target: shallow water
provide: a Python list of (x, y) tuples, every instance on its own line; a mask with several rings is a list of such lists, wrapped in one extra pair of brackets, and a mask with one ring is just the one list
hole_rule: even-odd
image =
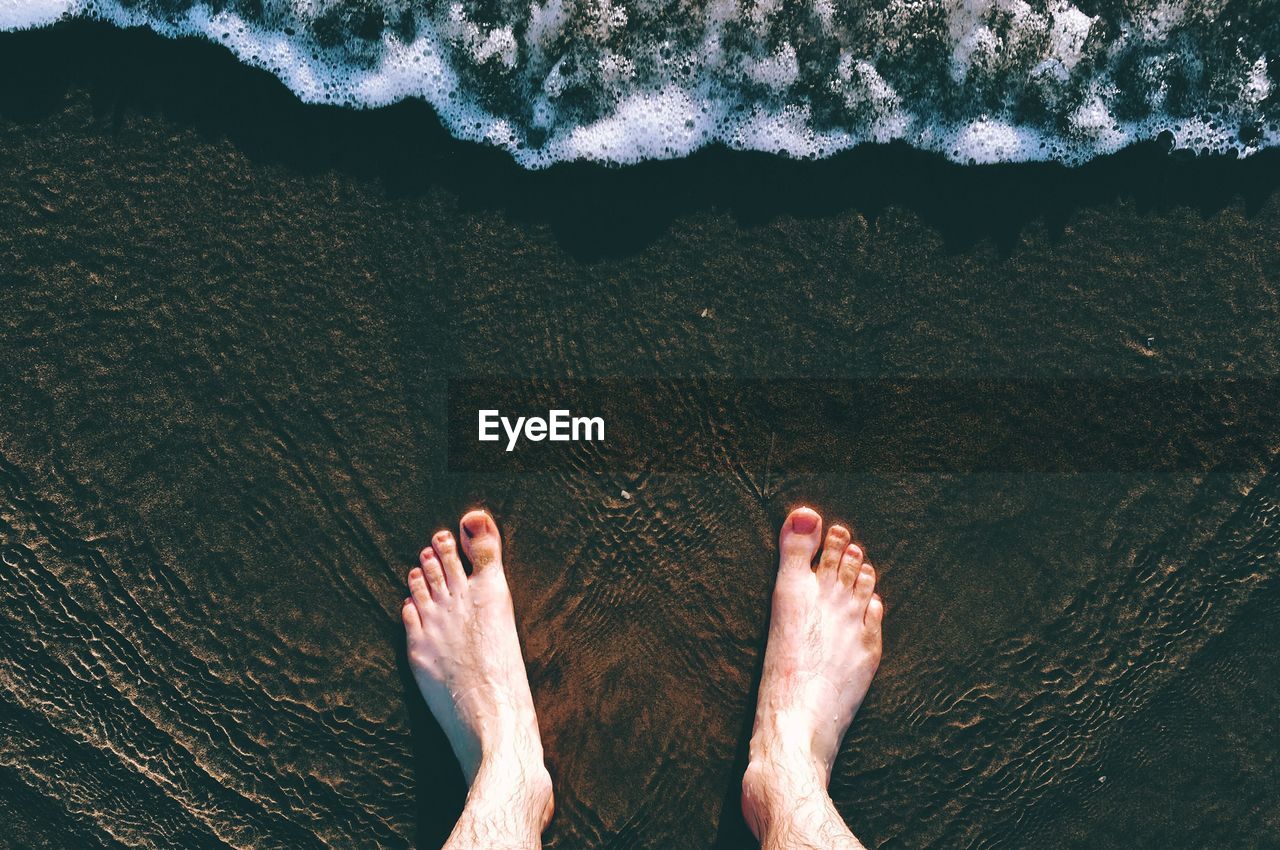
[[(436, 847), (462, 804), (461, 776), (406, 675), (397, 616), (404, 573), (425, 538), (474, 503), (489, 506), (502, 526), (531, 679), (559, 795), (550, 847), (749, 847), (735, 807), (772, 578), (776, 529), (788, 507), (802, 500), (853, 527), (881, 571), (888, 613), (885, 661), (836, 767), (832, 795), (860, 837), (880, 847), (1265, 846), (1276, 830), (1275, 743), (1280, 485), (1272, 452), (1231, 469), (945, 472), (817, 464), (788, 434), (851, 431), (844, 405), (814, 404), (803, 429), (750, 408), (726, 410), (687, 378), (805, 381), (927, 377), (961, 386), (979, 376), (1126, 381), (1273, 375), (1280, 364), (1280, 219), (1274, 158), (1232, 166), (1130, 158), (1077, 171), (1021, 171), (1072, 204), (973, 217), (970, 190), (1004, 185), (1006, 171), (952, 169), (918, 156), (891, 187), (928, 173), (928, 193), (870, 194), (856, 169), (819, 171), (832, 194), (810, 206), (756, 159), (741, 168), (783, 187), (763, 206), (717, 188), (738, 164), (653, 165), (637, 184), (615, 171), (534, 174), (458, 146), (403, 147), (405, 113), (303, 110), (267, 76), (243, 71), (215, 50), (106, 29), (5, 36), (0, 57), (21, 57), (0, 100), (0, 744), (0, 844), (18, 847)], [(635, 413), (656, 431), (673, 417), (706, 423), (697, 467), (632, 468), (580, 451), (534, 473), (459, 470), (448, 452), (448, 389), (489, 376), (646, 379), (659, 403)], [(635, 217), (575, 214), (625, 190), (651, 201)], [(1180, 176), (1152, 191), (1143, 162)], [(302, 157), (293, 134), (326, 141)]]

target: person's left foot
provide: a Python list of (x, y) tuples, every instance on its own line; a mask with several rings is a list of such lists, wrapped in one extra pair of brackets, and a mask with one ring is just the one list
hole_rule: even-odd
[(488, 512), (477, 510), (465, 514), (460, 523), (461, 545), (473, 569), (468, 576), (451, 533), (442, 529), (420, 553), (419, 566), (408, 573), (409, 596), (402, 608), (410, 666), (426, 702), (449, 739), (470, 786), (482, 771), (490, 793), (531, 810), (545, 828), (553, 808), (551, 780), (544, 764), (539, 729), (516, 630), (512, 602), (501, 558), (501, 541), (496, 525)]

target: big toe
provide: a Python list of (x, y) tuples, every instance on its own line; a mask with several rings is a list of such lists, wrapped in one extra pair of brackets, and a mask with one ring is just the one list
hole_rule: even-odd
[(792, 511), (784, 523), (780, 535), (780, 570), (810, 570), (814, 556), (817, 552), (822, 538), (822, 518), (816, 511), (807, 507), (801, 507)]
[(472, 564), (473, 574), (481, 572), (493, 566), (501, 566), (501, 540), (496, 523), (488, 512), (483, 510), (473, 510), (464, 515), (460, 523), (460, 538), (464, 550)]

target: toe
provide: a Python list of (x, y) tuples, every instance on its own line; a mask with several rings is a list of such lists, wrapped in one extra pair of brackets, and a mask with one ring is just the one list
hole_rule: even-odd
[(464, 551), (472, 565), (473, 576), (493, 567), (501, 567), (501, 539), (495, 522), (490, 514), (483, 510), (473, 510), (465, 515), (460, 522), (460, 540)]
[(780, 535), (780, 572), (790, 571), (809, 570), (820, 543), (822, 530), (822, 517), (815, 511), (805, 506), (791, 512), (784, 523)]
[(467, 579), (466, 573), (459, 556), (456, 543), (452, 534), (445, 529), (436, 533), (432, 541), (432, 546), (442, 565), (445, 581), (451, 593), (459, 593), (464, 589)]
[(848, 587), (853, 588), (863, 563), (863, 552), (857, 544), (849, 544), (845, 549), (839, 567), (839, 580)]
[(429, 545), (420, 552), (419, 563), (428, 589), (432, 598), (438, 601), (448, 596), (448, 591), (442, 565), (434, 549)]
[(833, 581), (837, 574), (843, 553), (850, 540), (850, 533), (842, 525), (834, 524), (828, 530), (817, 570), (820, 577)]
[(421, 629), (421, 621), (415, 601), (411, 598), (406, 598), (403, 602), (401, 610), (402, 619), (407, 635), (410, 639), (414, 638)]
[(864, 622), (869, 632), (875, 639), (878, 643), (880, 635), (884, 612), (884, 608), (882, 600), (878, 594), (873, 594), (867, 606), (866, 614), (864, 616)]
[(875, 570), (870, 563), (863, 563), (859, 570), (853, 587), (855, 608), (858, 616), (863, 615), (873, 595), (876, 582)]
[(415, 568), (409, 571), (407, 582), (412, 600), (420, 609), (425, 610), (431, 601), (431, 595), (423, 568)]

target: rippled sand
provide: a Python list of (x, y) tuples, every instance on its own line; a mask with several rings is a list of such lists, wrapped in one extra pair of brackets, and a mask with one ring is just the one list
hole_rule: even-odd
[[(1280, 469), (1265, 459), (1224, 472), (918, 473), (813, 467), (779, 420), (773, 448), (742, 449), (734, 421), (675, 377), (1166, 377), (1218, 372), (1268, 377), (1280, 366), (1280, 167), (1262, 155), (1243, 165), (1168, 162), (1141, 153), (1070, 173), (1055, 168), (969, 171), (891, 150), (810, 170), (721, 155), (637, 172), (522, 174), (498, 155), (443, 143), (415, 107), (364, 115), (299, 107), (267, 76), (240, 68), (211, 48), (76, 31), (0, 39), (0, 387), (0, 845), (18, 847), (393, 847), (438, 844), (462, 802), (461, 776), (408, 679), (397, 617), (402, 575), (428, 533), (479, 502), (502, 523), (533, 689), (558, 790), (551, 847), (749, 847), (735, 807), (781, 516), (800, 499), (851, 525), (880, 569), (888, 612), (885, 661), (836, 767), (832, 795), (867, 843), (894, 847), (1264, 846), (1279, 826), (1275, 773), (1280, 649)], [(544, 474), (461, 474), (445, 455), (447, 380), (488, 375), (648, 377), (683, 411), (705, 410), (710, 455), (698, 470), (605, 472), (586, 449)], [(832, 407), (815, 406), (813, 419), (845, 429)], [(299, 157), (297, 136), (321, 141)]]

